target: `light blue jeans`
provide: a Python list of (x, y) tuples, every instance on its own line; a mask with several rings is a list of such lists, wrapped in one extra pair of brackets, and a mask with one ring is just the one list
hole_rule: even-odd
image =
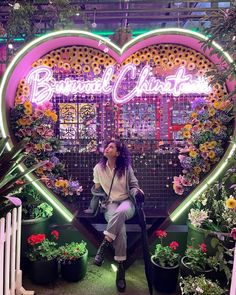
[(105, 218), (108, 223), (105, 232), (104, 230), (104, 235), (109, 236), (113, 241), (113, 246), (115, 250), (115, 254), (114, 259), (117, 261), (122, 261), (126, 260), (127, 238), (125, 221), (133, 217), (135, 212), (135, 207), (133, 203), (130, 199), (126, 199), (120, 203), (112, 202), (107, 204), (107, 208), (105, 214)]

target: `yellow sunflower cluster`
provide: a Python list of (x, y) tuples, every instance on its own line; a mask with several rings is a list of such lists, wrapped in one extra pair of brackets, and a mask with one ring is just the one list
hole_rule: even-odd
[[(130, 56), (123, 61), (122, 65), (127, 65), (125, 64), (132, 63), (136, 65), (136, 66), (149, 64), (153, 69), (154, 74), (159, 75), (168, 75), (172, 73), (176, 70), (181, 66), (185, 67), (190, 74), (197, 76), (195, 77), (203, 76), (207, 70), (212, 69), (214, 65), (210, 60), (200, 53), (194, 50), (187, 47), (181, 45), (165, 44), (160, 44), (158, 45), (154, 45), (141, 49)], [(227, 103), (224, 102), (224, 97), (227, 93), (226, 88), (217, 83), (213, 87), (212, 91), (209, 95), (208, 99), (212, 101), (212, 103), (216, 102), (215, 108), (222, 109), (226, 108)], [(208, 77), (209, 83), (212, 78)]]
[(47, 54), (33, 63), (32, 67), (36, 67), (40, 65), (47, 66), (53, 68), (57, 72), (75, 72), (79, 76), (85, 74), (83, 73), (92, 74), (98, 76), (104, 68), (115, 64), (115, 60), (110, 56), (102, 51), (90, 47), (82, 46), (72, 46), (68, 47), (64, 47), (52, 51)]
[(23, 99), (23, 98), (28, 96), (30, 92), (30, 88), (29, 87), (26, 83), (25, 79), (21, 79), (18, 85), (15, 98), (15, 105), (17, 105), (21, 103), (22, 103)]

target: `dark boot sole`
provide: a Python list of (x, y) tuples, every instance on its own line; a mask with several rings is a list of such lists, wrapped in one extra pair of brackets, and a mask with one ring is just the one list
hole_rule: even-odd
[(103, 261), (101, 262), (99, 262), (95, 260), (93, 262), (94, 265), (101, 267), (103, 263)]
[(124, 293), (126, 289), (126, 287), (124, 288), (119, 288), (117, 285), (117, 289), (120, 293)]
[(118, 284), (118, 282), (116, 282), (116, 286), (118, 291), (122, 293), (125, 292), (126, 288), (126, 283), (125, 285), (122, 289)]

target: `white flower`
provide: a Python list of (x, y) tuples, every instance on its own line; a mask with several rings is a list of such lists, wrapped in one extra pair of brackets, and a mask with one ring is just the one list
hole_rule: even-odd
[(196, 227), (200, 227), (203, 222), (208, 218), (208, 212), (207, 212), (203, 210), (195, 209), (191, 209), (189, 214), (188, 215), (188, 219), (192, 222), (190, 223)]
[(199, 287), (197, 287), (196, 290), (198, 293), (203, 293), (203, 290)]
[(20, 9), (20, 4), (17, 2), (16, 2), (13, 7), (14, 10), (16, 10)]
[(207, 202), (207, 198), (206, 198), (202, 200), (202, 205), (205, 206), (206, 206)]

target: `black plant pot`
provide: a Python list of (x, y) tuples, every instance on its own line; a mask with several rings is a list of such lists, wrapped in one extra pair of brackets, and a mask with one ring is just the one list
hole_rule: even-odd
[(155, 289), (159, 292), (172, 293), (176, 291), (178, 281), (179, 269), (179, 264), (173, 267), (163, 267), (159, 265), (154, 262), (154, 256), (151, 257), (151, 258), (153, 269), (153, 285)]
[(194, 271), (187, 265), (186, 264), (187, 260), (187, 256), (183, 256), (181, 259), (180, 268), (180, 273), (183, 278), (190, 276), (195, 277), (199, 276), (203, 274), (206, 278), (211, 279), (213, 279), (214, 275), (214, 273), (213, 269), (209, 269), (204, 271)]
[(33, 283), (38, 284), (47, 284), (53, 282), (57, 279), (58, 275), (58, 264), (56, 259), (52, 259), (54, 260), (44, 261), (29, 261), (29, 276)]
[(86, 251), (86, 253), (84, 255), (77, 259), (73, 261), (66, 261), (65, 263), (61, 263), (61, 274), (63, 279), (70, 282), (76, 282), (84, 278), (86, 274), (87, 270), (88, 256), (88, 251)]
[(27, 257), (26, 259), (27, 245), (27, 240), (30, 235), (42, 233), (47, 234), (48, 232), (50, 217), (44, 217), (46, 218), (42, 218), (23, 220), (22, 218), (21, 237), (21, 269), (27, 272), (29, 269), (29, 263)]

